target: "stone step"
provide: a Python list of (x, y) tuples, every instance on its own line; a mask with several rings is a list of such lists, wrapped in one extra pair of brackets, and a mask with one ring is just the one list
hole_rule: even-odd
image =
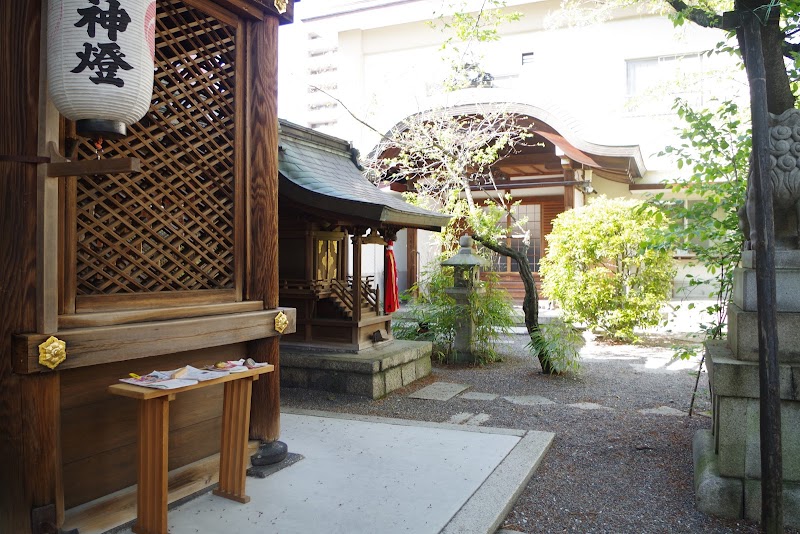
[[(800, 250), (782, 249), (776, 249), (774, 254), (775, 266), (776, 270), (789, 269), (800, 269)], [(756, 269), (756, 256), (754, 250), (746, 250), (742, 252), (741, 261), (742, 267), (749, 269)]]
[[(744, 361), (758, 362), (759, 339), (758, 334), (758, 319), (756, 311), (746, 311), (735, 304), (731, 304), (728, 309), (728, 344), (735, 358)], [(800, 313), (793, 313), (783, 312), (777, 314), (777, 329), (779, 342), (778, 351), (778, 358), (780, 363), (795, 363), (800, 362)]]
[[(800, 312), (800, 299), (795, 297), (800, 294), (800, 268), (784, 268), (775, 270), (776, 294), (776, 311), (781, 312)], [(733, 302), (744, 311), (757, 311), (756, 273), (754, 269), (738, 268), (734, 270), (733, 285)]]

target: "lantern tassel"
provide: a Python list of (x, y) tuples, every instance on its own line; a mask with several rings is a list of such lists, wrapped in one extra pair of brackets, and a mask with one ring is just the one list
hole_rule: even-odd
[(95, 152), (98, 160), (102, 159), (101, 158), (101, 155), (103, 151), (103, 138), (102, 136), (97, 138), (94, 142)]

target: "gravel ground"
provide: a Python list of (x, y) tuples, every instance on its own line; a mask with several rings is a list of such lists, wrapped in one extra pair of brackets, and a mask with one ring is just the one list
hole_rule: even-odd
[[(481, 367), (458, 367), (434, 365), (432, 375), (377, 401), (352, 396), (286, 388), (282, 389), (282, 404), (289, 407), (447, 423), (457, 413), (489, 414), (483, 426), (549, 431), (557, 434), (552, 447), (504, 522), (502, 529), (534, 533), (677, 533), (758, 532), (756, 524), (743, 520), (723, 520), (702, 514), (694, 508), (693, 475), (691, 441), (696, 430), (712, 425), (708, 415), (678, 415), (642, 414), (639, 410), (667, 407), (687, 413), (695, 380), (696, 362), (672, 361), (671, 335), (663, 332), (649, 335), (641, 345), (612, 345), (587, 337), (581, 372), (577, 376), (553, 377), (541, 375), (539, 365), (526, 355), (526, 335), (508, 335), (501, 347), (504, 361)], [(408, 394), (436, 381), (455, 382), (472, 386), (468, 391), (499, 394), (491, 401), (468, 400), (457, 397), (444, 402), (407, 398)], [(545, 396), (556, 404), (528, 406), (513, 404), (502, 397), (527, 395)], [(695, 408), (701, 414), (710, 410), (706, 373), (702, 373)], [(603, 408), (590, 409), (568, 406), (577, 403), (592, 403)]]

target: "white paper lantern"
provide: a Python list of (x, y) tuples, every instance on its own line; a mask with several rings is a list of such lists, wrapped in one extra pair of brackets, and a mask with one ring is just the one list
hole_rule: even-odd
[(149, 108), (152, 96), (155, 18), (156, 13), (155, 0), (50, 0), (48, 14), (48, 85), (51, 98), (64, 117), (77, 121), (78, 133), (92, 137), (117, 138), (126, 135), (126, 126), (136, 122), (143, 117)]

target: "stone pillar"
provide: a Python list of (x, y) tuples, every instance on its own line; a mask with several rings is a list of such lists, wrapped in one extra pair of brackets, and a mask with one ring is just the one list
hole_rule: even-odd
[(454, 341), (454, 354), (452, 360), (455, 363), (471, 363), (475, 362), (474, 348), (473, 343), (475, 331), (475, 326), (469, 311), (469, 299), (471, 294), (480, 291), (476, 288), (468, 287), (455, 287), (453, 288), (448, 288), (444, 291), (455, 300), (456, 304), (462, 311), (457, 320)]
[(479, 292), (478, 284), (480, 271), (479, 266), (487, 264), (486, 260), (474, 254), (472, 247), (474, 242), (470, 236), (463, 236), (459, 239), (460, 247), (459, 252), (447, 260), (443, 261), (440, 265), (453, 267), (454, 273), (454, 287), (446, 289), (446, 293), (454, 299), (460, 310), (459, 316), (457, 320), (454, 342), (454, 351), (453, 362), (462, 363), (474, 362), (473, 343), (475, 328), (469, 308), (469, 299), (471, 295)]
[[(761, 512), (760, 433), (758, 338), (756, 298), (755, 252), (745, 251), (742, 257), (742, 268), (735, 270), (733, 302), (728, 309), (728, 342), (706, 343), (706, 358), (712, 394), (713, 418), (712, 430), (699, 430), (694, 439), (695, 490), (698, 510), (725, 517), (760, 520)], [(775, 253), (777, 292), (783, 463), (784, 525), (796, 528), (800, 527), (800, 250), (782, 249)]]

